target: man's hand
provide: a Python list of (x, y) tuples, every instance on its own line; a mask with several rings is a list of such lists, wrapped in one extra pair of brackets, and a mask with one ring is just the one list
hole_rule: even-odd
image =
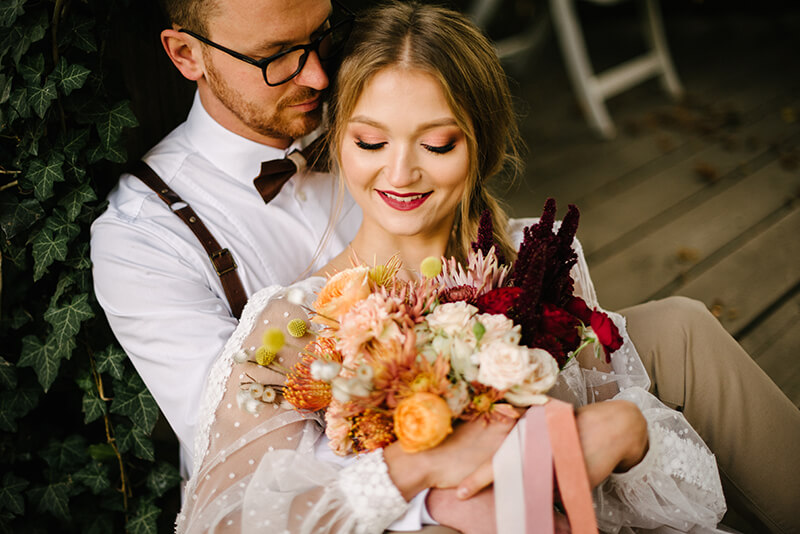
[[(648, 450), (648, 438), (646, 421), (637, 406), (631, 402), (623, 400), (612, 400), (590, 404), (577, 409), (576, 422), (591, 487), (595, 487), (604, 481), (614, 471), (621, 472), (629, 469), (640, 462)], [(468, 499), (492, 483), (493, 477), (491, 457), (459, 484), (456, 493), (459, 498)]]

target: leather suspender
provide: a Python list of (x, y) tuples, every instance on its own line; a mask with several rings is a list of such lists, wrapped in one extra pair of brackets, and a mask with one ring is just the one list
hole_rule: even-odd
[[(233, 256), (227, 248), (222, 248), (192, 208), (187, 204), (143, 161), (137, 161), (129, 172), (140, 179), (143, 183), (152, 189), (191, 230), (205, 249), (220, 280), (234, 316), (239, 319), (247, 299), (241, 280), (236, 271), (237, 265), (234, 260)], [(184, 207), (172, 208), (176, 203), (182, 203)]]

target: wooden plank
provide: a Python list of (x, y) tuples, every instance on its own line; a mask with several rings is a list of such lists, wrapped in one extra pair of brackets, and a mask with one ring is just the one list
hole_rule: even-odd
[[(777, 160), (726, 189), (720, 191), (714, 196), (648, 235), (632, 247), (590, 266), (601, 304), (610, 309), (622, 308), (648, 299), (671, 281), (688, 275), (693, 265), (708, 257), (784, 204), (786, 199), (794, 195), (798, 186), (798, 175), (782, 169)], [(722, 188), (722, 184), (715, 184), (714, 188)]]
[[(796, 202), (789, 213), (759, 235), (746, 243), (723, 260), (686, 284), (676, 293), (703, 301), (709, 308), (716, 309), (720, 320), (727, 330), (735, 335), (758, 316), (800, 282), (800, 270), (797, 266), (797, 260), (800, 256), (800, 206)], [(794, 174), (794, 186), (800, 185), (800, 177)]]
[(719, 181), (731, 178), (730, 174), (745, 165), (753, 165), (770, 150), (775, 138), (786, 138), (792, 130), (798, 130), (797, 126), (786, 124), (779, 111), (787, 105), (797, 105), (799, 101), (781, 99), (768, 103), (769, 113), (757, 113), (761, 118), (754, 123), (743, 128), (738, 135), (741, 139), (751, 138), (758, 143), (753, 150), (741, 145), (734, 151), (699, 140), (693, 140), (686, 144), (705, 146), (699, 150), (680, 150), (681, 156), (672, 166), (654, 173), (618, 191), (614, 196), (586, 209), (581, 205), (582, 224), (579, 235), (588, 261), (599, 261), (617, 251), (626, 247), (674, 216), (681, 202)]
[(800, 360), (797, 348), (797, 325), (800, 320), (800, 291), (796, 290), (790, 295), (754, 328), (751, 329), (739, 339), (741, 345), (792, 401), (796, 405), (800, 406)]

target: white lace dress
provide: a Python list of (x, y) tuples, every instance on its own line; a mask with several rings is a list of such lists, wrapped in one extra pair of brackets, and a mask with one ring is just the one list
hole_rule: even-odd
[[(211, 370), (200, 410), (202, 415), (195, 441), (194, 472), (186, 487), (184, 504), (177, 521), (177, 533), (220, 532), (381, 533), (406, 513), (409, 529), (417, 528), (425, 515), (419, 498), (413, 511), (392, 482), (380, 451), (340, 460), (327, 449), (322, 416), (305, 415), (286, 407), (266, 405), (254, 416), (239, 407), (236, 399), (241, 383), (254, 380), (264, 384), (283, 384), (283, 375), (251, 363), (237, 364), (233, 355), (246, 348), (259, 346), (261, 333), (268, 327), (284, 328), (292, 318), (309, 319), (304, 309), (286, 299), (289, 290), (299, 290), (309, 308), (324, 280), (314, 277), (289, 287), (270, 286), (253, 295), (245, 309), (240, 324)], [(562, 373), (553, 395), (577, 405), (613, 398), (630, 399), (640, 407), (648, 423), (650, 447), (643, 461), (626, 473), (615, 474), (596, 489), (595, 498), (599, 528), (606, 532), (624, 532), (636, 527), (695, 532), (713, 530), (724, 513), (725, 505), (714, 456), (680, 413), (671, 410), (646, 391), (650, 382), (626, 331), (623, 317), (610, 313), (626, 342), (612, 357), (612, 369), (584, 368), (575, 359)], [(580, 259), (573, 272), (577, 290), (591, 308), (598, 304), (579, 243), (575, 242)], [(279, 355), (279, 363), (289, 369), (296, 361), (298, 351), (285, 347)], [(534, 220), (511, 221), (512, 234), (520, 241), (522, 228)], [(294, 341), (299, 349), (313, 338), (308, 336)]]

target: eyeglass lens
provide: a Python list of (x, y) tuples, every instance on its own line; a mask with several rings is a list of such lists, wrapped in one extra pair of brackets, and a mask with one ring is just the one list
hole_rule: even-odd
[[(310, 50), (299, 48), (269, 62), (266, 67), (264, 73), (267, 83), (275, 85), (285, 82), (297, 75), (304, 65)], [(325, 61), (330, 59), (340, 51), (348, 37), (351, 24), (343, 23), (327, 30), (319, 39), (313, 43), (320, 60)]]

